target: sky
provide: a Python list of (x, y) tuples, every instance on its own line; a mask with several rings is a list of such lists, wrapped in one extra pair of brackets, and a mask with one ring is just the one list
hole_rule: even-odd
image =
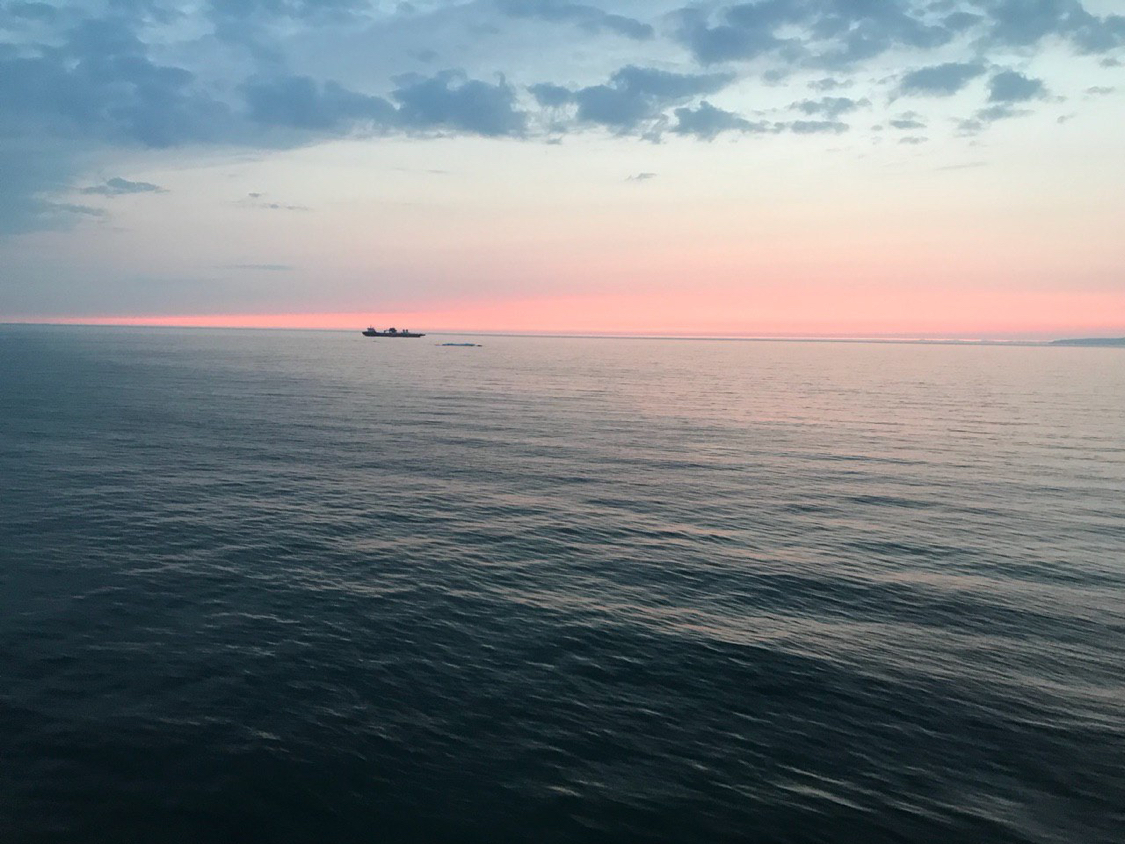
[(370, 324), (418, 330), (772, 336), (1022, 338), (1125, 335), (1125, 10), (1120, 0), (764, 0), (746, 3), (645, 0), (495, 0), (387, 2), (380, 0), (0, 0), (0, 320), (355, 328)]

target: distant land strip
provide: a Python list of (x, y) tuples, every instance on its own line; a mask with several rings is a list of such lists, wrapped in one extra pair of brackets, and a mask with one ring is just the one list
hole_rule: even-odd
[(1083, 338), (1061, 339), (1052, 341), (1051, 345), (1070, 346), (1104, 346), (1125, 347), (1125, 337), (1117, 338)]

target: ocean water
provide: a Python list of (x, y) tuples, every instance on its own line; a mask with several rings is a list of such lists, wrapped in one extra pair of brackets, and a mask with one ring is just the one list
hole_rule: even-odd
[(456, 336), (392, 342), (339, 333), (0, 326), (0, 841), (25, 842), (1115, 842), (1125, 840), (1125, 351), (1102, 349), (483, 337), (481, 348), (442, 348)]

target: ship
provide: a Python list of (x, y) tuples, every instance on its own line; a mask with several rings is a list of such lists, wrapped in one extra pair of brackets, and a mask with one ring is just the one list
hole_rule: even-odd
[(399, 330), (393, 327), (385, 330), (378, 330), (370, 326), (361, 333), (367, 337), (409, 338), (417, 338), (425, 336), (424, 334), (411, 332), (405, 329)]

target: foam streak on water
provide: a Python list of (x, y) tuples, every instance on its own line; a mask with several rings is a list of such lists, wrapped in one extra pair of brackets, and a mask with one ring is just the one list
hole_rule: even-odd
[(0, 352), (0, 839), (9, 842), (255, 841), (1120, 842), (1125, 822), (1125, 359), (1120, 350), (504, 338), (465, 348), (328, 333), (1, 327)]

